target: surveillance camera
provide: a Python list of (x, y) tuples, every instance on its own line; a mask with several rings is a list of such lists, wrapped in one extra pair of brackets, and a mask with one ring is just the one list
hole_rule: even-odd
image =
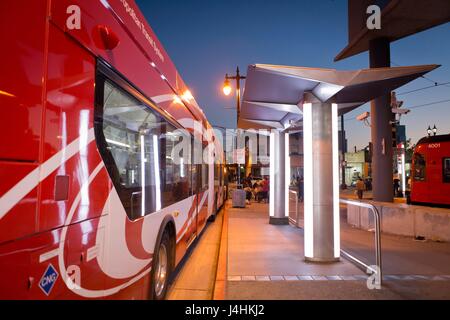
[(359, 121), (363, 121), (367, 120), (370, 116), (370, 112), (366, 112), (360, 115), (356, 118)]
[(397, 108), (393, 108), (392, 111), (395, 114), (403, 115), (407, 115), (412, 110), (408, 109), (403, 109)]

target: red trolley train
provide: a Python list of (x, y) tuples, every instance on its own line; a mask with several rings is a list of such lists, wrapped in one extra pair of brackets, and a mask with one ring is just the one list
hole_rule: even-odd
[(443, 135), (424, 138), (420, 140), (416, 147), (414, 152), (411, 179), (411, 189), (410, 202), (413, 204), (422, 204), (438, 206), (450, 206), (450, 135)]

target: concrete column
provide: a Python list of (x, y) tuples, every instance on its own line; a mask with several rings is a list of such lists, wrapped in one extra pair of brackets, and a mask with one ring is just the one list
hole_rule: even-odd
[(339, 158), (338, 135), (338, 108), (336, 104), (322, 103), (316, 99), (310, 97), (305, 101), (313, 101), (304, 105), (304, 169), (305, 173), (304, 200), (305, 230), (305, 260), (312, 262), (332, 262), (339, 261), (340, 257), (339, 185)]
[[(390, 93), (376, 99), (371, 102), (371, 131), (373, 147), (372, 168), (373, 190), (373, 197), (375, 201), (388, 202), (393, 202), (393, 155), (392, 124), (389, 122), (392, 120), (391, 99)], [(382, 38), (370, 41), (370, 67), (375, 68), (390, 67), (390, 44), (388, 39)]]
[(289, 225), (289, 218), (286, 214), (288, 208), (286, 208), (286, 185), (286, 179), (290, 179), (286, 175), (286, 160), (285, 155), (287, 146), (286, 143), (285, 133), (277, 131), (271, 133), (271, 161), (270, 168), (271, 172), (270, 187), (270, 224), (277, 225)]

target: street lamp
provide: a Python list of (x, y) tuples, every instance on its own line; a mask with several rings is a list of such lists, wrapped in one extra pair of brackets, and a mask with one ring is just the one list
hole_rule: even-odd
[(228, 75), (226, 75), (226, 79), (224, 83), (223, 91), (226, 96), (229, 96), (231, 94), (232, 90), (232, 88), (229, 80), (228, 79)]
[(237, 108), (237, 118), (239, 119), (240, 114), (241, 94), (240, 86), (241, 80), (245, 80), (247, 76), (241, 76), (240, 73), (239, 67), (237, 67), (236, 74), (235, 76), (230, 76), (226, 74), (224, 83), (223, 92), (227, 97), (231, 94), (232, 90), (231, 84), (230, 80), (235, 80), (236, 82), (236, 88)]
[[(235, 76), (230, 76), (226, 73), (223, 89), (223, 93), (227, 96), (231, 95), (232, 90), (231, 81), (229, 80), (235, 80), (236, 82), (236, 90), (237, 110), (237, 121), (239, 121), (240, 113), (241, 95), (241, 91), (240, 87), (241, 81), (246, 79), (246, 76), (241, 76), (240, 73), (239, 67), (237, 67)], [(241, 183), (241, 179), (240, 164), (238, 164), (238, 185), (242, 184)]]
[(428, 136), (429, 137), (431, 137), (432, 131), (431, 126), (429, 126), (427, 130)]
[(434, 127), (432, 131), (433, 131), (434, 136), (438, 135), (437, 134), (437, 128), (435, 124)]

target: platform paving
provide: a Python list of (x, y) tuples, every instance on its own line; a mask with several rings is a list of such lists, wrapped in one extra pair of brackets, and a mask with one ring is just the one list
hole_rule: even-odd
[[(450, 244), (445, 243), (417, 242), (412, 239), (393, 236), (383, 235), (383, 246), (385, 279), (382, 290), (369, 290), (367, 286), (367, 275), (353, 264), (344, 259), (334, 264), (313, 264), (305, 262), (303, 256), (303, 230), (292, 226), (273, 226), (269, 224), (268, 205), (254, 203), (245, 209), (228, 208), (228, 277), (226, 299), (262, 299), (303, 300), (316, 299), (320, 300), (363, 299), (367, 300), (378, 299), (450, 299)], [(369, 263), (374, 256), (373, 245), (373, 233), (355, 230), (343, 224), (342, 229), (342, 243), (346, 250), (351, 252)], [(345, 216), (345, 209), (340, 213)]]
[(275, 226), (269, 224), (268, 204), (263, 204), (254, 203), (245, 209), (229, 209), (228, 254), (228, 276), (323, 276), (346, 275), (365, 275), (362, 271), (346, 260), (333, 264), (312, 264), (304, 261), (303, 240), (303, 232), (289, 225), (283, 226)]
[[(239, 300), (377, 300), (436, 299), (450, 300), (450, 243), (422, 242), (416, 241), (412, 238), (387, 235), (382, 236), (384, 281), (382, 290), (369, 290), (367, 286), (367, 275), (359, 268), (343, 258), (338, 264), (314, 264), (305, 262), (303, 256), (303, 230), (292, 226), (273, 226), (269, 224), (268, 204), (253, 203), (245, 209), (233, 209), (229, 203), (214, 223), (210, 223), (182, 264), (168, 294), (169, 300), (209, 300), (213, 298)], [(342, 248), (367, 264), (374, 263), (374, 233), (352, 228), (346, 224), (346, 207), (341, 205), (342, 234)], [(224, 283), (223, 288), (217, 288), (217, 283)], [(217, 277), (221, 277), (224, 281), (217, 281)], [(221, 222), (225, 215), (226, 223)], [(226, 227), (222, 233), (222, 225)]]

